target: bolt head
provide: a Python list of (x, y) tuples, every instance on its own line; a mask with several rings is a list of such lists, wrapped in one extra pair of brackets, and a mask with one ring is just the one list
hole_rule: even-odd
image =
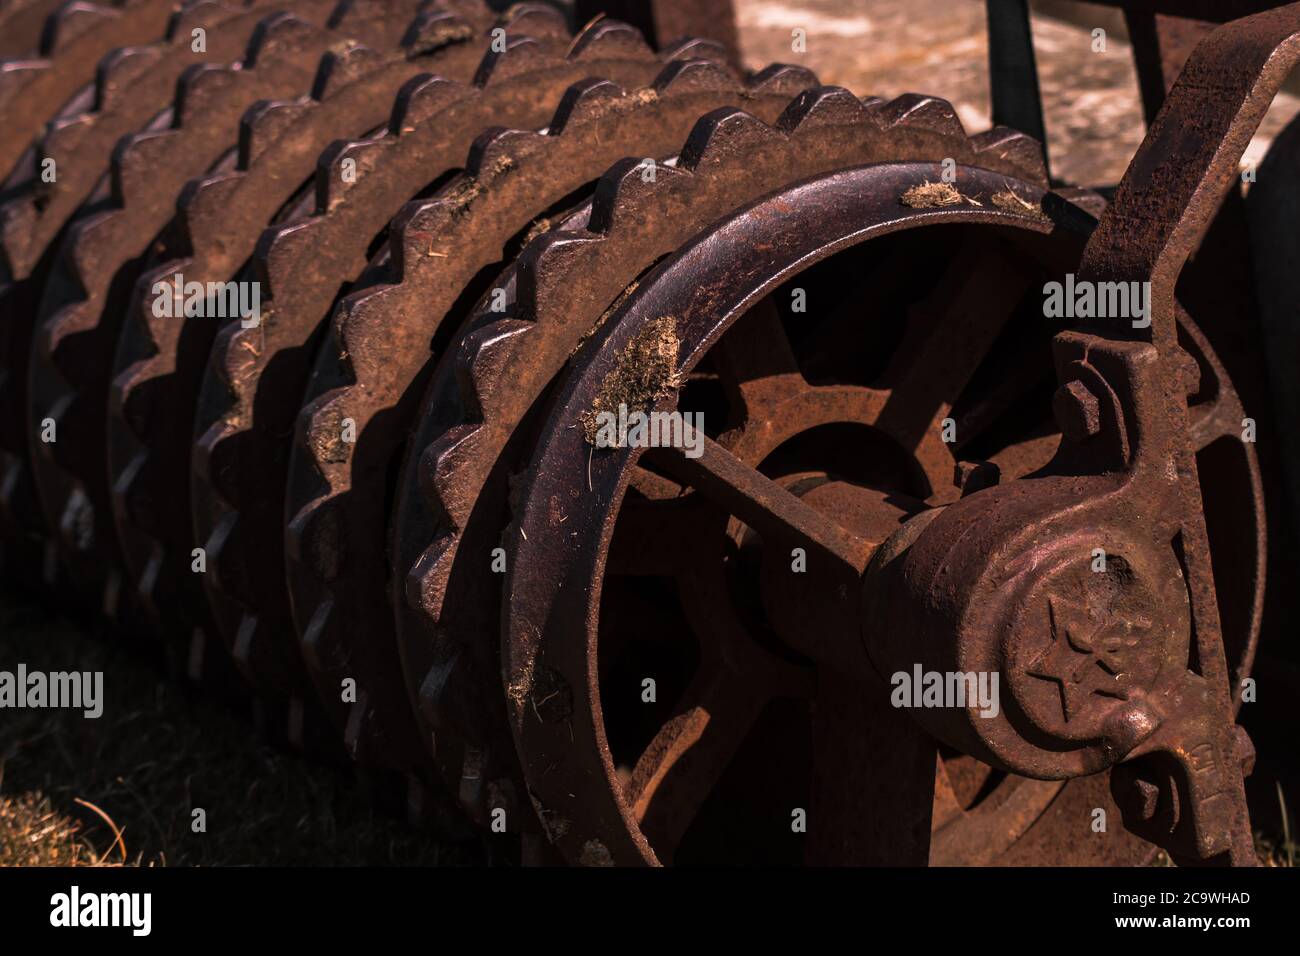
[(1053, 410), (1059, 426), (1066, 437), (1075, 441), (1082, 441), (1100, 433), (1101, 427), (1100, 405), (1097, 398), (1084, 383), (1076, 379), (1058, 388), (1053, 398)]

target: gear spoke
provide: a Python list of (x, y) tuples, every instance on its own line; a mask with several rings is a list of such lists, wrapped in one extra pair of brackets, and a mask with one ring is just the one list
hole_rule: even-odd
[(769, 297), (763, 300), (722, 337), (718, 345), (717, 359), (720, 373), (727, 386), (734, 405), (733, 413), (739, 419), (751, 423), (766, 421), (785, 397), (806, 385), (797, 360), (782, 324), (780, 314)]
[(697, 458), (689, 458), (678, 449), (658, 449), (653, 460), (669, 473), (694, 487), (762, 534), (785, 544), (811, 547), (859, 573), (865, 567), (873, 544), (854, 535), (752, 467), (740, 461), (714, 441), (704, 436), (702, 455)]
[(642, 830), (662, 862), (670, 862), (682, 837), (704, 801), (726, 769), (769, 697), (762, 686), (724, 667), (713, 667), (699, 675), (685, 696), (686, 705), (662, 727), (639, 758), (625, 793)]
[(1021, 478), (1038, 470), (1044, 466), (1052, 459), (1060, 443), (1060, 436), (1054, 433), (1025, 439), (1002, 449), (990, 459), (990, 463), (998, 467), (999, 481), (1003, 483)]
[(946, 417), (1004, 326), (1027, 283), (1027, 278), (991, 246), (968, 244), (961, 249), (935, 289), (910, 312), (906, 336), (882, 378), (892, 393), (878, 424), (909, 447), (919, 446), (922, 436)]
[(1189, 424), (1189, 438), (1193, 449), (1199, 452), (1221, 438), (1230, 436), (1240, 438), (1243, 426), (1244, 411), (1238, 403), (1224, 397), (1219, 397), (1212, 402), (1191, 407), (1188, 412)]

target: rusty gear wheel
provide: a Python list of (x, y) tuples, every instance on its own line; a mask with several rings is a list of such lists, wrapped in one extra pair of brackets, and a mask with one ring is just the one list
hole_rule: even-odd
[[(87, 118), (107, 110), (133, 48), (110, 51), (116, 43), (143, 43), (164, 36), (165, 28), (187, 21), (192, 13), (203, 23), (210, 4), (191, 4), (175, 14), (161, 14), (157, 4), (101, 5), (84, 3), (63, 5), (36, 27), (41, 43), (40, 58), (0, 63), (0, 117), (13, 134), (0, 149), (0, 169), (9, 172), (0, 191), (0, 365), (5, 371), (0, 377), (0, 536), (10, 557), (8, 567), (32, 586), (53, 585), (58, 564), (39, 515), (27, 460), (26, 363), (33, 323), (49, 267), (47, 248), (72, 209), (86, 197), (84, 189), (59, 216), (58, 199), (78, 181), (97, 176), (107, 165), (110, 139), (100, 155), (89, 149), (75, 160), (57, 148), (46, 148), (52, 141), (67, 137), (63, 130), (83, 129)], [(15, 30), (30, 29), (43, 3), (7, 4), (0, 16), (12, 19)], [(0, 36), (28, 49), (24, 31), (10, 35), (0, 28)], [(25, 129), (36, 137), (48, 121), (51, 129), (28, 149)], [(138, 122), (118, 128), (117, 135), (137, 129)], [(41, 226), (57, 222), (54, 232), (42, 233)], [(57, 207), (44, 219), (46, 202)], [(97, 72), (94, 61), (105, 54)]]
[[(650, 87), (627, 91), (604, 79), (589, 79), (569, 88), (543, 131), (491, 129), (479, 136), (461, 173), (429, 199), (406, 206), (390, 226), (388, 246), (373, 257), (366, 286), (343, 299), (313, 373), (290, 467), (287, 500), (289, 577), (299, 631), (316, 644), (309, 655), (322, 695), (333, 693), (343, 675), (356, 676), (370, 698), (406, 700), (392, 633), (381, 625), (387, 614), (386, 502), (412, 416), (439, 350), (468, 307), (519, 236), (544, 227), (547, 215), (588, 193), (609, 164), (637, 150), (657, 158), (673, 153), (700, 114), (741, 101), (757, 115), (773, 121), (797, 90), (815, 85), (815, 78), (803, 70), (776, 67), (740, 84), (728, 69), (711, 60), (677, 59), (665, 66)], [(466, 773), (466, 748), (477, 749), (483, 733), (474, 726), (461, 733), (443, 726), (431, 751), (468, 810), (487, 821), (489, 794), (504, 801), (502, 753), (485, 754), (474, 772)], [(346, 638), (360, 628), (374, 632), (373, 653), (383, 656), (384, 680)], [(355, 442), (342, 438), (344, 427), (355, 430)], [(508, 820), (521, 807), (506, 806)]]
[[(750, 793), (747, 828), (766, 828), (776, 853), (823, 863), (1138, 862), (1153, 849), (1124, 829), (1071, 839), (1094, 806), (1118, 812), (1101, 776), (1057, 783), (1004, 775), (929, 740), (916, 722), (845, 678), (845, 670), (808, 665), (825, 657), (821, 634), (856, 632), (854, 548), (884, 538), (908, 516), (999, 481), (1014, 481), (1046, 464), (1056, 445), (1048, 410), (1054, 377), (1033, 280), (1069, 269), (1083, 243), (1058, 199), (1055, 220), (1040, 212), (1041, 186), (969, 167), (958, 169), (956, 204), (900, 203), (940, 177), (937, 163), (851, 168), (783, 190), (706, 231), (643, 279), (580, 354), (541, 433), (512, 530), (503, 647), (512, 721), (529, 785), (550, 835), (573, 863), (658, 862), (678, 857), (735, 859), (718, 796), (725, 793), (732, 818)], [(591, 448), (583, 415), (623, 394), (640, 406), (681, 382), (678, 406), (721, 419), (698, 466), (680, 454)], [(673, 582), (658, 612), (696, 636), (684, 651), (695, 667), (673, 668), (671, 638), (635, 647), (646, 629), (627, 631), (627, 621), (654, 612), (645, 598), (624, 614), (626, 573)], [(1215, 378), (1215, 400), (1192, 406), (1198, 445), (1209, 448), (1239, 408), (1225, 378)], [(662, 723), (634, 704), (641, 675), (662, 673), (681, 698)], [(1247, 669), (1258, 620), (1258, 556), (1241, 573), (1256, 596), (1236, 635), (1237, 668)], [(882, 286), (883, 321), (864, 325), (861, 292)], [(819, 574), (793, 574), (788, 540), (804, 545)], [(824, 301), (821, 323), (786, 305), (801, 293)], [(1185, 340), (1203, 368), (1221, 371), (1193, 329)], [(906, 305), (906, 323), (888, 322), (891, 283)], [(807, 839), (790, 834), (790, 808), (807, 808)], [(939, 437), (944, 419), (964, 438), (948, 447)], [(1255, 499), (1237, 521), (1260, 528)], [(803, 746), (789, 747), (792, 723)]]
[[(1218, 296), (1143, 256), (1181, 266), (1272, 75), (1218, 70), (1219, 51), (1292, 41), (1295, 19), (1276, 11), (1198, 47), (1109, 209), (1094, 192), (1051, 188), (1040, 143), (1005, 127), (968, 137), (950, 104), (928, 95), (861, 99), (791, 66), (737, 73), (735, 45), (666, 36), (687, 19), (628, 5), (648, 32), (599, 16), (578, 30), (557, 4), (457, 0), (0, 0), (0, 555), (7, 571), (98, 615), (107, 632), (251, 708), (271, 739), (352, 766), (373, 797), (451, 840), (490, 830), (495, 859), (586, 864), (730, 863), (1139, 864), (1162, 846), (1175, 862), (1253, 861), (1244, 779), (1254, 752), (1234, 717), (1262, 623), (1266, 540), (1261, 469), (1242, 426), (1267, 410), (1230, 333), (1248, 297)], [(1040, 292), (1077, 271), (1086, 282), (1149, 276), (1148, 325), (1051, 323)], [(890, 689), (930, 671), (1002, 681), (993, 698), (927, 707)], [(630, 412), (668, 413), (632, 447), (607, 432)], [(1204, 87), (1233, 102), (1176, 143)], [(1202, 260), (1230, 262), (1226, 226)], [(691, 16), (709, 35), (729, 35), (703, 7)]]
[(256, 104), (243, 117), (234, 169), (223, 167), (186, 185), (180, 196), (178, 214), (149, 253), (152, 264), (135, 284), (119, 339), (109, 402), (108, 453), (116, 528), (128, 577), (167, 633), (191, 637), (186, 655), (191, 676), (198, 676), (206, 659), (227, 654), (211, 623), (191, 629), (184, 626), (193, 608), (206, 606), (199, 578), (191, 570), (194, 540), (188, 491), (189, 447), (198, 388), (215, 332), (215, 320), (201, 316), (155, 315), (155, 285), (169, 286), (176, 274), (201, 285), (232, 280), (255, 247), (259, 235), (312, 172), (317, 155), (339, 135), (360, 135), (383, 123), (398, 88), (413, 76), (432, 69), (454, 77), (470, 77), (483, 53), (480, 44), (470, 41), (494, 22), (476, 0), (422, 11), (395, 49), (380, 51), (354, 42), (329, 50), (319, 64), (311, 95)]
[(7, 134), (0, 146), (0, 173), (10, 178), (29, 144), (40, 137), (46, 121), (78, 99), (78, 94), (93, 88), (96, 64), (112, 50), (153, 41), (164, 36), (176, 7), (174, 0), (120, 0), (110, 3), (84, 2), (65, 4), (49, 16), (43, 27), (38, 58), (30, 60), (7, 60), (0, 63), (0, 113), (4, 116)]
[[(231, 150), (240, 113), (254, 100), (292, 95), (310, 87), (316, 64), (329, 47), (353, 36), (386, 46), (396, 41), (412, 17), (410, 9), (387, 7), (384, 16), (343, 17), (327, 30), (285, 13), (273, 16), (259, 24), (243, 63), (203, 68), (186, 76), (179, 89), (175, 111), (166, 111), (114, 151), (110, 178), (102, 182), (67, 234), (44, 292), (31, 351), (28, 392), (32, 460), (43, 513), (72, 581), (87, 598), (103, 605), (109, 618), (130, 608), (130, 600), (120, 601), (121, 580), (104, 464), (104, 421), (109, 374), (124, 304), (149, 245), (171, 218), (178, 193), (187, 180), (205, 172)], [(53, 423), (55, 441), (41, 441), (41, 422)], [(350, 14), (367, 13), (360, 7), (349, 7)]]
[[(262, 284), (264, 322), (249, 330), (230, 322), (217, 334), (199, 401), (191, 492), (198, 540), (206, 541), (210, 569), (205, 581), (220, 628), (246, 669), (273, 687), (288, 667), (302, 668), (300, 649), (282, 638), (294, 631), (283, 575), (282, 484), (289, 455), (293, 423), (310, 369), (311, 348), (344, 282), (355, 281), (364, 270), (369, 250), (404, 204), (458, 169), (478, 133), (495, 122), (536, 128), (549, 120), (565, 88), (593, 73), (633, 85), (648, 83), (664, 65), (634, 30), (603, 20), (575, 38), (565, 49), (548, 36), (507, 35), (499, 50), (490, 48), (470, 85), (439, 77), (417, 78), (403, 89), (387, 131), (370, 138), (337, 144), (323, 156), (315, 190), (294, 200), (281, 223), (260, 239), (251, 268)], [(333, 635), (309, 633), (306, 638), (309, 656), (334, 661)], [(358, 717), (348, 726), (373, 733)], [(334, 693), (335, 710), (348, 717)]]
[[(5, 190), (0, 215), (0, 273), (5, 276), (2, 293), (6, 318), (0, 338), (0, 356), (14, 356), (4, 362), (10, 371), (0, 382), (0, 458), (4, 469), (3, 513), (26, 516), (27, 523), (19, 536), (35, 543), (45, 535), (27, 462), (26, 412), (27, 390), (27, 357), (38, 306), (64, 228), (108, 171), (112, 152), (120, 138), (139, 130), (171, 105), (179, 76), (193, 65), (229, 63), (243, 56), (256, 25), (272, 13), (289, 9), (289, 3), (243, 6), (206, 0), (188, 3), (171, 18), (166, 38), (150, 45), (115, 49), (100, 62), (94, 85), (73, 100), (90, 104), (84, 111), (63, 112), (35, 145), (35, 158), (22, 181)], [(299, 15), (323, 23), (334, 2), (294, 5)], [(53, 178), (37, 174), (38, 168), (54, 171)], [(202, 43), (196, 42), (196, 31), (201, 31)]]
[(410, 569), (396, 614), (408, 688), (431, 734), (466, 734), (465, 768), (448, 768), (472, 780), (488, 754), (494, 767), (509, 766), (512, 747), (499, 710), (487, 708), (475, 690), (498, 672), (495, 644), (500, 578), (490, 571), (506, 518), (508, 475), (523, 467), (527, 451), (515, 436), (531, 406), (568, 357), (637, 274), (715, 218), (790, 179), (847, 164), (934, 154), (977, 159), (1011, 174), (1042, 175), (1036, 145), (1023, 137), (1000, 129), (968, 141), (948, 103), (914, 95), (887, 104), (874, 100), (862, 103), (842, 89), (809, 90), (787, 106), (774, 128), (735, 107), (716, 110), (697, 123), (677, 165), (659, 165), (650, 176), (639, 159), (618, 163), (600, 180), (591, 208), (532, 242), (495, 285), (513, 298), (503, 316), (489, 296), (452, 343), (433, 378), (400, 487), (393, 567)]

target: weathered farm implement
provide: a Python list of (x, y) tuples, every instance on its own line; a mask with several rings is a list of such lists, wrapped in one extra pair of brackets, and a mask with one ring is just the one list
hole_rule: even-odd
[[(1293, 134), (1282, 135), (1244, 197), (1238, 160), (1300, 53), (1300, 3), (1124, 2), (1150, 132), (1114, 195), (1054, 182), (1048, 170), (1027, 11), (1022, 0), (988, 4), (995, 128), (970, 135), (945, 100), (913, 93), (887, 102), (824, 85), (798, 65), (739, 70), (729, 3), (520, 4), (495, 13), (478, 0), (125, 0), (101, 3), (0, 0), (0, 367), (0, 520), (7, 577), (92, 607), (116, 633), (149, 635), (178, 676), (249, 698), (265, 731), (309, 752), (354, 761), (375, 787), (442, 834), (488, 833), (524, 860), (603, 864), (710, 861), (918, 864), (1133, 864), (1164, 848), (1178, 863), (1253, 863), (1244, 785), (1255, 750), (1237, 721), (1265, 615), (1284, 612), (1289, 583), (1266, 604), (1269, 539), (1290, 540), (1300, 453), (1279, 435), (1277, 408), (1296, 408), (1296, 204)], [(596, 421), (652, 411), (681, 416), (680, 442), (599, 441)]]

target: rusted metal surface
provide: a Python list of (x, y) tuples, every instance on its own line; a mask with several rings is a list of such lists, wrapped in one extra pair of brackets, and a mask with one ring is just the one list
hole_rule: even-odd
[(0, 59), (16, 59), (33, 57), (38, 54), (42, 34), (46, 20), (60, 5), (63, 0), (9, 0), (0, 5)]
[[(843, 90), (823, 87), (796, 97), (773, 128), (738, 109), (717, 110), (696, 125), (675, 167), (661, 166), (651, 182), (635, 159), (618, 163), (597, 187), (590, 210), (581, 210), (529, 245), (496, 287), (508, 290), (504, 317), (487, 295), (433, 377), (400, 491), (393, 566), (407, 571), (398, 606), (400, 646), (408, 682), (433, 733), (465, 723), (464, 709), (476, 701), (472, 690), (499, 672), (493, 638), (501, 608), (497, 580), (482, 574), (507, 520), (508, 475), (527, 465), (527, 451), (513, 439), (537, 398), (624, 288), (655, 261), (713, 219), (792, 178), (850, 163), (901, 158), (925, 150), (983, 161), (1012, 175), (1041, 176), (1041, 160), (1034, 143), (1002, 130), (968, 140), (946, 102), (911, 96), (892, 103), (860, 102)], [(502, 718), (495, 715), (488, 753), (511, 747)], [(766, 82), (806, 82), (806, 77), (777, 75)]]
[[(386, 52), (355, 43), (325, 54), (317, 69), (312, 94), (254, 105), (241, 119), (238, 159), (185, 187), (178, 215), (151, 252), (151, 265), (136, 283), (119, 339), (110, 391), (108, 460), (113, 487), (114, 516), (126, 566), (148, 604), (170, 632), (202, 595), (201, 579), (190, 569), (193, 549), (207, 543), (194, 537), (188, 476), (195, 407), (203, 373), (220, 320), (206, 315), (157, 315), (155, 283), (169, 288), (174, 276), (202, 284), (234, 281), (265, 227), (313, 172), (317, 156), (338, 136), (363, 136), (386, 121), (396, 94), (409, 79), (434, 69), (461, 81), (471, 78), (487, 47), (484, 36), (494, 21), (469, 7), (466, 16), (441, 7), (413, 18), (400, 45)], [(411, 743), (390, 720), (386, 745), (396, 750)], [(201, 638), (224, 655), (220, 633), (210, 621)], [(389, 755), (367, 753), (359, 759), (365, 765), (393, 763)]]
[(395, 41), (413, 15), (394, 6), (389, 17), (355, 22), (346, 17), (328, 29), (286, 13), (276, 14), (260, 23), (241, 62), (189, 73), (178, 92), (177, 109), (167, 109), (114, 150), (109, 174), (101, 184), (94, 215), (81, 217), (63, 239), (42, 298), (30, 355), (27, 418), (35, 423), (53, 419), (60, 440), (43, 442), (36, 431), (31, 436), (31, 457), (43, 515), (74, 583), (91, 600), (112, 611), (130, 606), (131, 584), (122, 580), (104, 461), (104, 428), (108, 382), (125, 299), (151, 242), (172, 217), (178, 192), (189, 178), (207, 172), (231, 148), (240, 115), (253, 101), (295, 95), (308, 88), (321, 55), (332, 45), (353, 38), (383, 44)]
[(31, 141), (40, 138), (45, 122), (95, 79), (95, 68), (101, 57), (117, 49), (148, 43), (164, 37), (176, 8), (175, 0), (125, 0), (108, 4), (82, 3), (65, 4), (51, 14), (42, 31), (38, 56), (32, 59), (0, 59), (0, 107), (5, 113), (7, 134), (0, 144), (0, 177), (10, 178)]
[[(463, 83), (429, 74), (414, 80), (400, 94), (388, 127), (367, 137), (335, 144), (315, 189), (302, 190), (288, 205), (288, 211), (261, 238), (242, 280), (261, 282), (266, 322), (252, 329), (230, 321), (218, 332), (208, 359), (195, 420), (191, 486), (196, 534), (204, 541), (219, 572), (205, 579), (221, 630), (228, 641), (271, 651), (293, 626), (284, 576), (283, 489), (295, 418), (310, 370), (311, 350), (341, 287), (357, 279), (365, 268), (368, 247), (405, 203), (462, 163), (477, 134), (491, 121), (538, 127), (550, 117), (564, 89), (594, 68), (635, 83), (652, 77), (662, 65), (631, 30), (611, 23), (593, 29), (565, 52), (568, 40), (525, 22), (499, 52), (488, 48), (472, 82)], [(321, 635), (321, 661), (336, 659), (338, 633), (331, 624)], [(409, 337), (411, 348), (422, 347), (422, 336)], [(348, 163), (356, 167), (354, 178), (342, 175)], [(331, 443), (342, 443), (341, 428)]]
[[(659, 158), (674, 153), (698, 116), (742, 98), (757, 115), (772, 121), (788, 103), (793, 84), (763, 76), (743, 85), (717, 62), (698, 58), (710, 50), (697, 47), (677, 51), (649, 88), (624, 90), (603, 79), (570, 87), (545, 131), (498, 129), (479, 137), (465, 163), (466, 170), (428, 200), (406, 206), (396, 217), (387, 245), (373, 257), (366, 278), (337, 308), (305, 394), (287, 484), (289, 578), (298, 628), (336, 635), (338, 641), (387, 617), (386, 484), (399, 462), (407, 434), (416, 421), (420, 394), (440, 354), (426, 344), (446, 340), (465, 316), (455, 308), (481, 272), (499, 263), (503, 249), (556, 207), (589, 192), (610, 164), (635, 151)], [(436, 759), (475, 815), (487, 820), (489, 788), (466, 777), (465, 757), (443, 727)], [(500, 754), (474, 761), (481, 782), (499, 779)], [(490, 753), (476, 721), (457, 730), (482, 754)], [(342, 444), (334, 439), (343, 420), (353, 421), (358, 440)], [(391, 655), (393, 637), (385, 630), (375, 634), (377, 646)], [(337, 687), (336, 668), (322, 668), (322, 686)], [(527, 802), (511, 806), (509, 815), (527, 819)], [(805, 74), (803, 85), (815, 85), (815, 77)], [(355, 654), (346, 667), (355, 673)]]
[[(1021, 127), (968, 135), (948, 102), (924, 95), (861, 99), (790, 66), (739, 76), (730, 2), (578, 4), (578, 35), (549, 5), (523, 4), (496, 15), (476, 0), (193, 2), (181, 7), (126, 0), (54, 11), (36, 62), (0, 62), (0, 120), (17, 132), (0, 151), (4, 327), (0, 336), (0, 512), (7, 560), (164, 639), (174, 669), (200, 678), (237, 663), (273, 736), (356, 763), (383, 798), (450, 834), (490, 826), (510, 858), (546, 859), (546, 840), (570, 863), (1138, 864), (1162, 846), (1179, 862), (1248, 864), (1253, 858), (1243, 785), (1255, 748), (1235, 720), (1262, 624), (1277, 462), (1241, 435), (1247, 420), (1274, 427), (1261, 387), (1250, 271), (1262, 269), (1267, 324), (1276, 332), (1286, 243), (1251, 258), (1236, 163), (1300, 49), (1300, 4), (1125, 2), (1152, 128), (1110, 205), (1082, 189), (1049, 190), (1026, 5), (989, 4), (996, 116)], [(697, 442), (645, 449), (594, 447), (593, 417), (619, 406), (705, 414)], [(1049, 319), (1045, 282), (1150, 283), (1149, 321)], [(175, 276), (204, 284), (258, 284), (257, 318), (157, 314), (153, 288)], [(893, 694), (898, 677), (915, 672), (986, 677), (1001, 696), (928, 707)], [(1, 52), (30, 51), (41, 1), (0, 3)], [(1232, 278), (1231, 294), (1183, 268), (1194, 255), (1199, 270)], [(1098, 809), (1123, 822), (1075, 839)], [(65, 171), (51, 183), (37, 175), (42, 156)]]

